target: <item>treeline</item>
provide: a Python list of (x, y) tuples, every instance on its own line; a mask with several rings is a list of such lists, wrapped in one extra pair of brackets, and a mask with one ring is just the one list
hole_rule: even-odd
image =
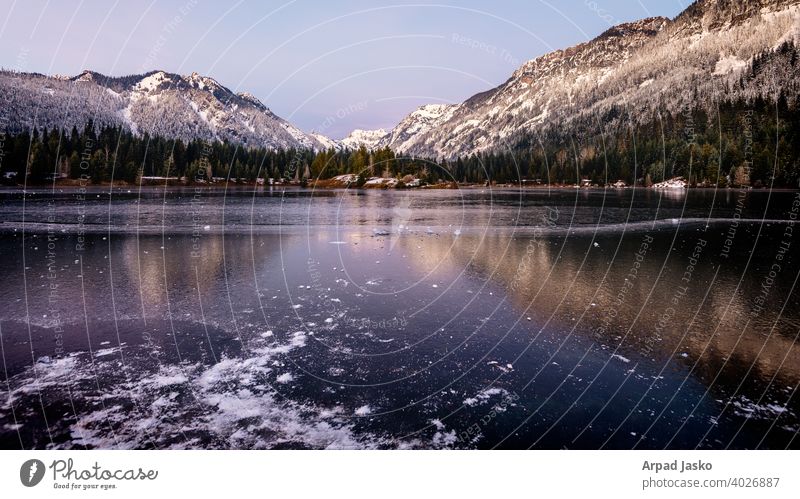
[(303, 149), (276, 150), (263, 148), (244, 148), (228, 142), (216, 142), (170, 140), (160, 137), (138, 136), (120, 127), (95, 127), (91, 122), (81, 131), (73, 128), (69, 134), (43, 129), (6, 137), (2, 144), (2, 178), (8, 183), (44, 184), (56, 178), (82, 179), (92, 183), (119, 181), (137, 183), (144, 177), (167, 177), (181, 179), (186, 182), (232, 179), (252, 182), (259, 178), (294, 180), (326, 179), (343, 174), (400, 177), (410, 174), (425, 176), (426, 181), (450, 180), (446, 172), (436, 163), (414, 158), (399, 158), (388, 148), (368, 152), (364, 147), (354, 150), (316, 152)]
[(184, 141), (137, 135), (118, 127), (95, 127), (91, 122), (82, 130), (72, 129), (69, 134), (45, 130), (5, 137), (2, 143), (2, 176), (6, 183), (21, 183), (27, 174), (27, 184), (44, 184), (55, 177), (80, 178), (96, 183), (112, 181), (139, 182), (142, 177), (178, 177), (187, 182), (216, 179), (240, 179), (252, 182), (259, 178), (294, 180), (327, 179), (342, 174), (393, 177), (412, 175), (432, 184), (439, 181), (517, 183), (523, 180), (554, 184), (573, 184), (586, 179), (601, 186), (621, 179), (628, 184), (656, 182), (677, 176), (685, 177), (692, 185), (744, 186), (798, 186), (800, 175), (800, 113), (782, 97), (775, 102), (759, 100), (749, 103), (724, 104), (714, 113), (698, 107), (673, 114), (655, 114), (643, 124), (627, 127), (614, 108), (599, 123), (623, 123), (614, 129), (599, 131), (600, 126), (587, 124), (575, 128), (581, 132), (551, 132), (545, 136), (527, 135), (506, 149), (450, 160), (431, 161), (398, 156), (388, 148), (370, 151), (364, 148), (340, 151), (280, 150), (241, 147), (227, 142)]
[[(722, 186), (776, 186), (797, 187), (800, 174), (800, 112), (788, 106), (784, 97), (779, 97), (777, 103), (759, 99), (749, 103), (725, 103), (712, 113), (699, 106), (674, 114), (654, 114), (641, 125), (629, 126), (618, 116), (604, 116), (599, 123), (622, 122), (615, 129), (600, 131), (601, 126), (587, 123), (576, 127), (577, 133), (555, 132), (545, 136), (529, 135), (518, 141), (505, 152), (478, 155), (453, 162), (450, 167), (455, 177), (471, 181), (489, 176), (499, 183), (516, 182), (520, 179), (539, 179), (542, 183), (573, 184), (585, 179), (602, 186), (622, 179), (626, 184), (656, 182), (681, 175), (693, 185)], [(612, 110), (611, 114), (621, 114), (622, 110)]]
[[(750, 102), (724, 103), (717, 108), (705, 105), (683, 110), (677, 113), (655, 113), (648, 119), (637, 119), (637, 125), (627, 125), (621, 109), (614, 109), (594, 123), (576, 124), (574, 132), (556, 131), (543, 136), (531, 135), (523, 136), (506, 149), (449, 160), (440, 160), (426, 165), (428, 171), (439, 171), (442, 178), (469, 183), (495, 182), (499, 184), (514, 184), (531, 181), (556, 185), (575, 184), (585, 180), (601, 186), (621, 180), (629, 185), (646, 185), (675, 177), (683, 177), (693, 186), (745, 187), (752, 186), (798, 187), (800, 175), (800, 112), (781, 93), (775, 102), (759, 98)], [(399, 170), (416, 175), (419, 160), (404, 168), (390, 168), (392, 175)], [(386, 150), (385, 158), (391, 165), (401, 161)], [(332, 152), (327, 152), (318, 163), (323, 164), (330, 160)], [(600, 132), (609, 122), (620, 124)], [(314, 178), (319, 174), (322, 170), (314, 169)]]

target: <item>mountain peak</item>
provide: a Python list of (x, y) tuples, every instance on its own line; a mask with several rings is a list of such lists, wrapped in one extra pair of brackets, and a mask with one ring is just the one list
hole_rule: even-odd
[(190, 87), (199, 89), (200, 90), (207, 90), (213, 92), (220, 90), (228, 90), (212, 78), (207, 76), (203, 76), (193, 71), (190, 75), (182, 78)]
[(164, 86), (169, 86), (175, 83), (171, 75), (161, 70), (157, 70), (144, 74), (134, 86), (134, 90), (149, 93), (154, 91), (163, 89)]
[[(184, 76), (157, 69), (143, 74), (110, 77), (90, 70), (85, 71), (68, 79), (37, 74), (0, 71), (0, 94), (16, 96), (8, 103), (12, 115), (25, 116), (25, 110), (37, 108), (41, 111), (37, 116), (37, 126), (50, 129), (82, 128), (91, 120), (96, 126), (107, 125), (124, 127), (135, 133), (146, 133), (170, 139), (191, 140), (225, 140), (248, 146), (254, 145), (276, 149), (300, 148), (327, 149), (337, 144), (322, 135), (305, 133), (274, 114), (254, 96), (247, 93), (235, 94), (212, 78), (195, 73)], [(9, 126), (23, 128), (24, 124), (14, 123)], [(42, 102), (42, 95), (48, 96), (46, 102)]]
[(388, 132), (384, 129), (370, 130), (354, 129), (349, 135), (340, 141), (341, 145), (347, 148), (353, 149), (357, 149), (362, 146), (366, 147), (368, 149), (374, 149), (378, 147), (383, 139), (387, 136)]
[(86, 69), (79, 74), (72, 78), (73, 81), (79, 82), (94, 81), (98, 79), (98, 77), (103, 77), (99, 73)]
[(681, 13), (674, 21), (682, 30), (691, 29), (696, 32), (716, 30), (726, 26), (733, 26), (738, 25), (758, 15), (782, 10), (788, 7), (800, 4), (800, 0), (698, 0)]
[(595, 40), (599, 39), (615, 37), (624, 37), (639, 34), (650, 37), (659, 33), (671, 20), (665, 17), (650, 17), (641, 20), (619, 24), (610, 28), (597, 37)]

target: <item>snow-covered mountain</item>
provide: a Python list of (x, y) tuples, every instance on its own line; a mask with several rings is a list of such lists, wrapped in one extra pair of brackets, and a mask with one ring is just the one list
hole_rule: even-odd
[(759, 56), (771, 53), (784, 42), (796, 43), (800, 38), (800, 0), (699, 0), (673, 20), (656, 17), (613, 27), (589, 42), (547, 54), (527, 62), (517, 69), (506, 82), (495, 88), (472, 97), (461, 104), (423, 106), (406, 117), (377, 144), (388, 145), (400, 153), (432, 157), (450, 157), (509, 147), (526, 135), (570, 131), (594, 122), (596, 131), (615, 119), (633, 121), (650, 119), (659, 110), (677, 113), (686, 106), (708, 105), (725, 98), (774, 97), (779, 90), (795, 99), (798, 94), (798, 76), (796, 71), (776, 59), (744, 82), (742, 75)]
[(350, 149), (357, 149), (363, 146), (370, 151), (380, 146), (389, 132), (383, 129), (371, 130), (354, 129), (349, 135), (338, 142), (342, 147)]
[(407, 116), (394, 128), (389, 132), (380, 145), (387, 145), (392, 148), (399, 151), (405, 151), (413, 148), (420, 139), (452, 118), (457, 106), (453, 105), (439, 104), (432, 104), (422, 106)]
[(339, 141), (337, 141), (322, 134), (313, 131), (307, 135), (309, 136), (318, 142), (318, 145), (313, 147), (316, 150), (327, 150), (332, 149), (337, 150), (341, 150), (342, 146)]
[(416, 141), (421, 140), (429, 132), (450, 118), (456, 106), (443, 104), (430, 104), (422, 106), (407, 116), (391, 130), (380, 129), (374, 130), (366, 130), (356, 129), (347, 137), (339, 141), (342, 146), (353, 149), (363, 145), (370, 150), (387, 146), (398, 151), (404, 151), (410, 149)]
[(330, 138), (317, 134), (307, 134), (277, 116), (255, 97), (248, 93), (234, 93), (211, 78), (194, 73), (185, 76), (159, 71), (124, 77), (108, 77), (90, 70), (71, 77), (5, 72), (0, 72), (0, 95), (8, 117), (10, 131), (22, 130), (32, 126), (70, 129), (74, 126), (80, 129), (91, 119), (95, 124), (120, 125), (140, 134), (146, 133), (187, 140), (198, 138), (208, 140), (226, 140), (248, 146), (258, 146), (272, 148), (302, 148), (325, 149), (338, 146)]
[(389, 147), (401, 154), (445, 158), (510, 147), (534, 135), (563, 137), (570, 134), (598, 133), (601, 128), (650, 120), (658, 112), (677, 113), (688, 106), (707, 105), (726, 99), (774, 98), (781, 91), (793, 104), (800, 92), (799, 78), (793, 61), (782, 61), (777, 47), (800, 40), (800, 0), (698, 0), (673, 20), (656, 17), (612, 27), (592, 40), (530, 60), (517, 69), (506, 82), (457, 104), (430, 104), (413, 111), (390, 130), (356, 130), (339, 142), (315, 133), (305, 133), (274, 114), (254, 96), (246, 93), (235, 94), (209, 77), (197, 75), (182, 76), (162, 71), (124, 77), (109, 77), (89, 71), (73, 77), (54, 77), (0, 71), (0, 97), (10, 132), (35, 126), (53, 128), (83, 127), (91, 118), (96, 124), (122, 125), (138, 133), (158, 134), (170, 138), (224, 140), (246, 145), (277, 148), (298, 147), (324, 149)]

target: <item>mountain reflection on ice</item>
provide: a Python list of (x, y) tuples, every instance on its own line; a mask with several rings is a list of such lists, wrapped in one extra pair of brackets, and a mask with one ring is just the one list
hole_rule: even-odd
[[(384, 192), (310, 191), (207, 192), (196, 219), (186, 216), (188, 192), (178, 189), (143, 196), (99, 191), (96, 199), (81, 205), (69, 191), (30, 193), (23, 218), (21, 194), (3, 191), (0, 311), (6, 397), (0, 403), (0, 444), (5, 448), (710, 448), (797, 447), (800, 320), (794, 283), (800, 269), (795, 252), (783, 251), (794, 192), (746, 193), (745, 212), (735, 214), (736, 191), (692, 191), (669, 197), (650, 191), (505, 191), (487, 190)], [(73, 224), (77, 213), (85, 214), (85, 227)]]

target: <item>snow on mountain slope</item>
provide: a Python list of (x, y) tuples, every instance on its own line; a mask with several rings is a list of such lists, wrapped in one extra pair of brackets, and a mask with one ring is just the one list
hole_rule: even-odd
[(549, 53), (525, 63), (504, 83), (493, 89), (476, 95), (461, 104), (446, 106), (424, 106), (406, 117), (391, 132), (385, 142), (401, 154), (434, 157), (450, 157), (509, 147), (526, 134), (568, 130), (574, 123), (599, 122), (613, 109), (627, 109), (627, 119), (642, 119), (663, 108), (677, 113), (684, 105), (709, 103), (721, 98), (773, 95), (779, 87), (790, 90), (796, 87), (797, 77), (794, 72), (771, 68), (776, 74), (774, 78), (762, 78), (749, 83), (750, 87), (738, 88), (734, 85), (753, 58), (782, 44), (800, 39), (800, 0), (701, 0), (693, 4), (673, 20), (656, 17), (613, 27), (592, 40), (570, 48)]
[(354, 129), (347, 137), (339, 141), (342, 147), (350, 149), (357, 149), (363, 146), (368, 150), (372, 150), (382, 145), (389, 132), (383, 129), (371, 130)]
[(698, 0), (673, 20), (655, 17), (616, 26), (585, 43), (543, 55), (520, 66), (505, 83), (456, 104), (431, 104), (418, 108), (390, 130), (357, 130), (339, 143), (316, 133), (307, 134), (275, 115), (255, 97), (246, 93), (235, 94), (211, 78), (194, 74), (183, 76), (162, 71), (116, 78), (89, 71), (73, 77), (0, 72), (0, 94), (11, 132), (35, 126), (53, 128), (82, 127), (88, 122), (123, 126), (139, 134), (147, 133), (182, 139), (226, 140), (243, 145), (276, 148), (298, 147), (320, 149), (364, 146), (371, 149), (388, 146), (401, 154), (446, 158), (511, 147), (532, 134), (598, 133), (599, 127), (652, 118), (655, 112), (677, 113), (686, 106), (709, 105), (722, 99), (774, 98), (779, 91), (796, 100), (799, 80), (794, 65), (781, 64), (778, 58), (751, 72), (748, 68), (784, 44), (800, 41), (800, 0)]
[(391, 148), (398, 151), (404, 151), (412, 148), (418, 139), (448, 120), (453, 116), (456, 106), (444, 104), (431, 104), (420, 107), (405, 118), (394, 128), (381, 143), (381, 145), (387, 145)]
[(326, 136), (313, 131), (309, 135), (318, 142), (322, 147), (322, 149), (328, 150), (332, 149), (336, 150), (340, 150), (343, 146), (339, 142)]
[[(81, 129), (90, 120), (97, 124), (117, 125), (125, 127), (138, 134), (146, 133), (184, 140), (200, 139), (209, 140), (226, 140), (247, 146), (258, 146), (270, 148), (303, 148), (326, 149), (336, 144), (331, 139), (317, 134), (306, 134), (274, 114), (253, 95), (246, 93), (235, 94), (212, 78), (194, 74), (185, 76), (159, 71), (124, 77), (108, 77), (92, 71), (86, 71), (71, 78), (9, 72), (0, 72), (0, 94), (10, 118), (9, 125), (11, 130), (22, 130), (34, 125), (41, 127), (71, 129), (73, 125)], [(42, 88), (50, 89), (48, 93), (40, 92)]]

